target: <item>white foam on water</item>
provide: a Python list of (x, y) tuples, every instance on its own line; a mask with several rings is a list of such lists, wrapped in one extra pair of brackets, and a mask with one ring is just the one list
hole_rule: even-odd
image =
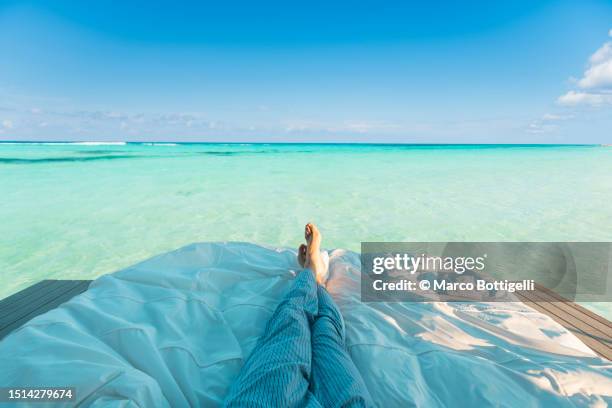
[(93, 146), (106, 145), (125, 145), (128, 143), (126, 142), (99, 142), (94, 141), (90, 142), (75, 142), (70, 144), (81, 145)]

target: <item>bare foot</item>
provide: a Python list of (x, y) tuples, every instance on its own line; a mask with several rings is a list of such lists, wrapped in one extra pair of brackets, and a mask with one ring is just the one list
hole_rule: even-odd
[[(315, 276), (318, 283), (323, 285), (327, 277), (327, 265), (322, 259), (320, 246), (322, 237), (317, 227), (311, 223), (305, 225), (305, 238), (307, 243), (306, 248), (304, 262), (304, 267), (309, 268), (315, 273)], [(300, 253), (302, 250), (302, 245), (300, 248)]]
[(305, 244), (301, 244), (298, 249), (298, 253), (297, 257), (299, 265), (304, 268), (305, 266), (306, 259), (307, 247)]

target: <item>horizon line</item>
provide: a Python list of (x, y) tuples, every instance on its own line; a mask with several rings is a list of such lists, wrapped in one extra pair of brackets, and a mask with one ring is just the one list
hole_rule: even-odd
[(207, 144), (259, 145), (263, 144), (276, 145), (354, 145), (409, 146), (507, 146), (511, 147), (530, 146), (593, 146), (609, 147), (612, 144), (600, 143), (453, 143), (441, 142), (437, 143), (425, 142), (362, 142), (340, 141), (323, 142), (321, 141), (313, 142), (303, 141), (305, 142), (254, 141), (250, 142), (244, 141), (197, 141), (147, 140), (143, 141), (121, 140), (103, 141), (87, 140), (0, 140), (0, 144), (63, 144), (100, 145), (104, 144), (109, 145), (148, 144), (184, 145)]

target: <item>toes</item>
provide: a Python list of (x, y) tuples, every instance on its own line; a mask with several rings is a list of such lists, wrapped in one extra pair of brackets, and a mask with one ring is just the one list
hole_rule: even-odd
[(310, 227), (311, 235), (317, 235), (318, 233), (318, 229), (315, 224), (309, 223)]
[(298, 249), (298, 256), (297, 256), (299, 264), (303, 267), (305, 266), (306, 258), (307, 248), (305, 244), (301, 244), (299, 248)]
[(311, 223), (307, 223), (305, 227), (305, 236), (308, 244), (310, 245), (315, 241), (320, 241), (320, 234), (318, 229), (315, 224)]
[(311, 236), (312, 236), (313, 226), (311, 223), (307, 223), (305, 227), (305, 236), (306, 240), (310, 240)]

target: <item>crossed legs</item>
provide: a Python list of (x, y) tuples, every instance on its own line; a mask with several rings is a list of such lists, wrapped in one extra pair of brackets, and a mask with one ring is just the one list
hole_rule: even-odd
[(320, 254), (321, 235), (314, 224), (307, 224), (305, 230), (306, 245), (299, 246), (298, 260), (305, 269), (299, 274), (285, 298), (278, 306), (268, 323), (265, 330), (229, 392), (224, 405), (230, 407), (362, 407), (373, 406), (371, 398), (357, 369), (346, 351), (344, 340), (344, 324), (340, 313), (327, 291), (317, 283), (324, 284), (327, 274), (327, 268)]

